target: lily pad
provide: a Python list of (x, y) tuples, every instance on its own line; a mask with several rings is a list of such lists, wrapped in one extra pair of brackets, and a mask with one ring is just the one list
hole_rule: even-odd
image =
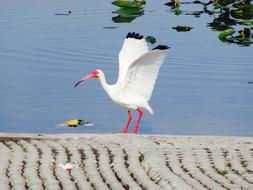
[(220, 33), (218, 37), (221, 41), (225, 41), (227, 36), (229, 36), (235, 33), (236, 31), (233, 29), (227, 29), (221, 32)]
[(233, 29), (229, 29), (224, 31), (220, 33), (219, 38), (221, 41), (229, 43), (233, 43), (244, 46), (248, 46), (252, 44), (253, 43), (251, 37), (251, 29), (249, 28), (243, 28), (242, 30), (238, 31), (239, 35), (233, 36), (232, 33), (233, 35), (236, 31)]
[(179, 25), (175, 27), (171, 27), (174, 29), (178, 31), (179, 32), (186, 32), (192, 30), (190, 29), (194, 29), (192, 27), (188, 26)]
[(156, 43), (156, 38), (152, 36), (148, 36), (145, 38), (146, 42), (153, 44)]
[(253, 21), (242, 21), (238, 22), (239, 24), (247, 26), (253, 25)]
[(138, 16), (143, 14), (144, 12), (145, 11), (141, 8), (128, 8), (124, 7), (122, 8), (121, 8), (116, 11), (115, 12), (121, 16), (125, 17), (134, 16)]
[(133, 1), (119, 0), (115, 0), (117, 1), (113, 1), (112, 4), (119, 7), (135, 8), (138, 8), (147, 3), (144, 1), (139, 1), (135, 0)]

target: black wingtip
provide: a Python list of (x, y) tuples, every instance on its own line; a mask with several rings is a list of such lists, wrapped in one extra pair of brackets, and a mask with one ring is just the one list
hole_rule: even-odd
[(153, 50), (157, 49), (160, 50), (165, 50), (171, 48), (166, 45), (159, 45), (152, 49)]
[(133, 32), (129, 32), (126, 37), (127, 38), (132, 38), (140, 40), (143, 39), (143, 36), (138, 33)]

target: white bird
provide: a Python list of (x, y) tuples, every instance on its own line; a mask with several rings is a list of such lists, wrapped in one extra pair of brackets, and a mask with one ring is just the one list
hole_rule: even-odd
[(139, 116), (137, 121), (131, 133), (137, 133), (139, 130), (139, 125), (142, 115), (142, 107), (152, 114), (154, 113), (148, 102), (150, 99), (160, 67), (163, 63), (167, 54), (169, 47), (164, 45), (159, 45), (151, 50), (148, 49), (148, 45), (143, 36), (134, 32), (130, 33), (129, 31), (123, 44), (122, 48), (119, 54), (119, 72), (118, 79), (116, 83), (111, 85), (107, 84), (104, 73), (99, 69), (94, 71), (90, 74), (80, 79), (75, 85), (75, 87), (81, 83), (81, 82), (90, 78), (99, 78), (102, 86), (112, 100), (121, 106), (128, 110), (128, 120), (124, 128), (121, 132), (125, 133), (129, 133), (128, 128), (131, 122), (132, 118), (130, 109), (135, 109), (139, 112)]

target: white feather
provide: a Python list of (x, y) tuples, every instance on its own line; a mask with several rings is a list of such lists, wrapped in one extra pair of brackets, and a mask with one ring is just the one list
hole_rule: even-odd
[(152, 92), (154, 88), (155, 82), (159, 72), (160, 67), (163, 63), (165, 58), (168, 51), (169, 50), (160, 50), (157, 49), (149, 51), (140, 57), (130, 65), (125, 78), (123, 82), (118, 86), (119, 90), (118, 93), (119, 93), (121, 97), (126, 97), (126, 98), (131, 94), (132, 99), (133, 98), (138, 97), (142, 98), (145, 102), (148, 102), (152, 94)]
[(118, 78), (117, 83), (121, 83), (124, 80), (130, 65), (141, 56), (148, 52), (148, 48), (147, 43), (144, 39), (126, 38), (124, 41), (123, 45), (119, 54), (119, 74)]

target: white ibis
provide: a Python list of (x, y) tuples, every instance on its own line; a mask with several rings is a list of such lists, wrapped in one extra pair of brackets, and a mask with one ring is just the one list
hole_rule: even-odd
[(124, 133), (129, 133), (128, 128), (131, 122), (132, 118), (130, 109), (135, 109), (138, 111), (139, 115), (138, 119), (134, 127), (130, 132), (133, 133), (137, 133), (139, 130), (139, 124), (143, 113), (141, 109), (143, 108), (152, 114), (154, 113), (148, 102), (150, 99), (160, 67), (163, 63), (169, 48), (168, 46), (164, 45), (159, 45), (151, 50), (148, 49), (148, 45), (143, 36), (134, 32), (130, 33), (129, 31), (123, 44), (122, 48), (119, 54), (119, 72), (118, 79), (116, 83), (111, 85), (107, 84), (104, 73), (99, 69), (94, 71), (90, 74), (80, 79), (75, 85), (75, 87), (84, 81), (90, 78), (99, 78), (102, 86), (112, 100), (116, 103), (128, 110), (128, 120), (124, 128), (121, 132)]

